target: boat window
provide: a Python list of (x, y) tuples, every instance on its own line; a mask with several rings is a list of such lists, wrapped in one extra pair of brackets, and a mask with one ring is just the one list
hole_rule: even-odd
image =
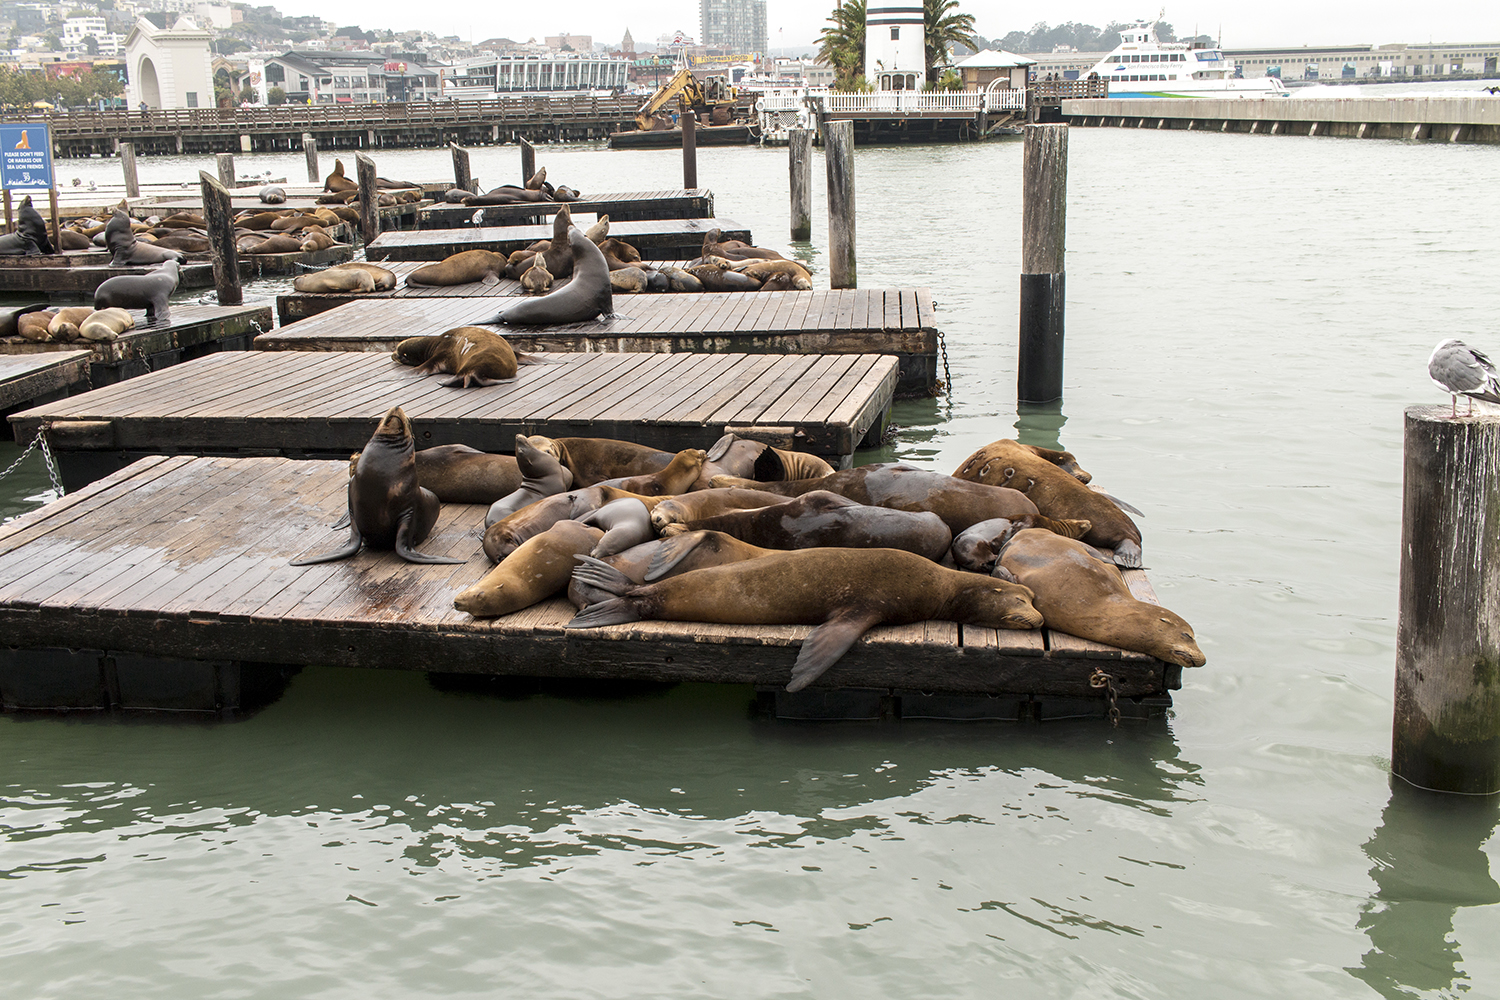
[(899, 26), (891, 26), (891, 40), (899, 40), (899, 33), (900, 29)]
[(1177, 75), (1172, 73), (1169, 77), (1170, 80), (1175, 80), (1177, 79)]
[(1149, 57), (1151, 62), (1156, 62), (1160, 61), (1160, 54), (1153, 54)]

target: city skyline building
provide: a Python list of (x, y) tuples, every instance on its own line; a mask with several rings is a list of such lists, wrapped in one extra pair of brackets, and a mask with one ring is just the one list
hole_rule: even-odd
[(762, 58), (766, 56), (768, 37), (766, 0), (700, 0), (700, 42), (703, 46)]

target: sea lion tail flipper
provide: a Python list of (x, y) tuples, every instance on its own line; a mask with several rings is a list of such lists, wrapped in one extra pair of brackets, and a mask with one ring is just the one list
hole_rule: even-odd
[(360, 550), (363, 542), (362, 536), (357, 525), (350, 524), (351, 534), (347, 543), (340, 549), (314, 556), (291, 560), (289, 565), (296, 566), (304, 566), (335, 561), (352, 556)]
[(837, 615), (813, 629), (803, 641), (786, 690), (790, 692), (800, 691), (814, 681), (843, 656), (868, 629), (879, 622), (878, 616), (847, 614)]
[(633, 603), (623, 596), (633, 585), (632, 581), (607, 563), (588, 555), (578, 554), (574, 557), (581, 563), (573, 572), (572, 586), (587, 603), (583, 610), (566, 627), (590, 627), (636, 621), (640, 616)]
[(537, 365), (548, 364), (548, 362), (543, 361), (531, 355), (518, 352), (514, 352), (517, 365)]
[(1126, 512), (1137, 516), (1144, 517), (1144, 513), (1132, 505), (1122, 500), (1117, 497), (1102, 490), (1094, 490), (1098, 493), (1108, 499), (1121, 509)]
[(1140, 545), (1132, 540), (1126, 539), (1118, 543), (1114, 550), (1113, 560), (1116, 565), (1122, 568), (1138, 569), (1142, 568), (1142, 553)]
[(1038, 528), (1044, 528), (1067, 538), (1078, 539), (1089, 532), (1092, 528), (1092, 522), (1085, 519), (1054, 519), (1041, 515), (1036, 515), (1034, 521), (1034, 526)]
[(445, 564), (461, 564), (467, 562), (466, 558), (445, 557), (428, 555), (417, 551), (412, 547), (410, 536), (416, 521), (409, 513), (402, 516), (393, 547), (397, 555), (407, 562), (438, 565)]

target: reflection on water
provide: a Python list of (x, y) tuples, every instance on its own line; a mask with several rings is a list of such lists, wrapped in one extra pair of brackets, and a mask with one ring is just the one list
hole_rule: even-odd
[[(1390, 800), (1382, 814), (1380, 826), (1362, 848), (1374, 864), (1369, 873), (1380, 888), (1363, 908), (1358, 925), (1368, 936), (1371, 946), (1360, 966), (1346, 971), (1389, 999), (1410, 997), (1416, 991), (1466, 992), (1469, 986), (1458, 939), (1454, 937), (1455, 916), (1461, 908), (1500, 904), (1500, 887), (1491, 875), (1489, 859), (1482, 849), (1500, 823), (1500, 797), (1443, 795), (1419, 789), (1393, 779)], [(1493, 946), (1470, 940), (1469, 948), (1489, 952)]]
[(1016, 438), (1021, 444), (1057, 450), (1066, 450), (1061, 442), (1061, 430), (1068, 420), (1062, 410), (1063, 400), (1059, 399), (1040, 403), (1017, 401), (1017, 418), (1014, 425), (1017, 432)]

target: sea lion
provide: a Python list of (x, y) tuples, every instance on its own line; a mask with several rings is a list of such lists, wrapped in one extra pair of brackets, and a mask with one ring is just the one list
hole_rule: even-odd
[(235, 224), (236, 228), (254, 231), (262, 231), (271, 230), (274, 224), (285, 216), (280, 211), (265, 211), (247, 215), (236, 219)]
[[(600, 315), (608, 316), (613, 312), (612, 291), (608, 268), (600, 249), (575, 229), (569, 229), (567, 238), (574, 255), (573, 276), (567, 285), (538, 298), (522, 299), (499, 312), (498, 323), (516, 325), (550, 325), (591, 320)], [(558, 273), (548, 261), (548, 269), (554, 274)]]
[(71, 229), (62, 229), (59, 233), (58, 245), (60, 251), (65, 252), (91, 249), (93, 245), (91, 239), (83, 234)]
[(105, 247), (112, 253), (111, 264), (115, 266), (152, 265), (163, 263), (168, 260), (182, 261), (185, 256), (183, 252), (143, 241), (137, 238), (127, 213), (116, 209), (103, 230)]
[(1113, 549), (1115, 563), (1128, 568), (1139, 568), (1141, 564), (1141, 537), (1138, 527), (1111, 498), (1087, 487), (1056, 462), (1013, 440), (1001, 439), (979, 449), (963, 462), (954, 473), (957, 478), (992, 486), (1016, 489), (1036, 505), (1040, 512), (1051, 518), (1088, 520), (1091, 524), (1090, 530), (1081, 537), (1084, 542), (1103, 548)]
[(323, 187), (324, 191), (337, 193), (350, 192), (358, 193), (358, 184), (347, 177), (341, 159), (336, 159), (333, 170), (325, 179)]
[(273, 185), (262, 188), (259, 193), (259, 198), (262, 203), (270, 205), (286, 203), (286, 193), (283, 187)]
[(575, 556), (590, 552), (604, 535), (605, 531), (564, 518), (547, 530), (527, 540), (477, 582), (454, 597), (454, 608), (476, 617), (489, 617), (507, 614), (529, 607), (566, 589), (577, 564)]
[(312, 226), (319, 225), (319, 221), (316, 216), (300, 214), (290, 214), (274, 220), (269, 228), (274, 232), (290, 232)]
[(117, 307), (111, 307), (91, 312), (78, 326), (78, 336), (84, 340), (95, 342), (111, 342), (117, 339), (120, 333), (133, 328), (135, 324), (134, 318), (127, 310)]
[(17, 209), (17, 231), (25, 235), (37, 248), (42, 255), (49, 255), (57, 253), (49, 237), (47, 224), (40, 214), (33, 206), (31, 196), (27, 195), (21, 200)]
[(460, 188), (450, 188), (444, 194), (443, 201), (448, 204), (462, 204), (466, 198), (473, 196), (473, 192)]
[(828, 548), (779, 552), (731, 565), (705, 568), (638, 587), (610, 566), (587, 556), (573, 578), (590, 604), (567, 624), (568, 628), (596, 627), (645, 619), (743, 624), (803, 624), (815, 626), (803, 641), (787, 690), (801, 690), (821, 676), (869, 629), (881, 623), (905, 624), (934, 619), (999, 628), (1035, 629), (1043, 622), (1026, 587), (993, 578), (946, 569), (913, 553), (889, 549)]
[(375, 282), (370, 274), (361, 270), (339, 270), (331, 269), (306, 273), (295, 278), (293, 287), (296, 291), (310, 293), (365, 293), (375, 291)]
[(207, 236), (183, 231), (157, 240), (155, 245), (160, 248), (168, 248), (177, 250), (187, 253), (207, 253), (211, 248)]
[(554, 215), (552, 222), (553, 236), (538, 252), (543, 254), (548, 271), (553, 274), (554, 279), (572, 275), (577, 262), (577, 256), (569, 237), (572, 227), (570, 210), (565, 206)]
[(587, 438), (577, 437), (551, 438), (535, 435), (528, 439), (533, 445), (554, 455), (573, 473), (575, 487), (584, 488), (603, 482), (650, 474), (665, 468), (675, 459), (675, 454), (632, 442), (606, 438)]
[(443, 503), (491, 504), (521, 487), (523, 479), (514, 456), (486, 453), (462, 444), (448, 444), (416, 451), (416, 469), (419, 484), (433, 492)]
[(529, 539), (549, 529), (561, 520), (572, 519), (574, 499), (569, 493), (559, 493), (528, 505), (494, 522), (487, 521), (482, 543), (483, 552), (493, 563), (505, 559)]
[[(611, 556), (599, 558), (637, 585), (707, 567), (725, 565), (759, 557), (775, 550), (761, 548), (719, 532), (698, 531), (676, 536), (672, 538), (648, 541)], [(570, 583), (567, 597), (580, 610), (588, 604), (580, 589)]]
[(553, 276), (546, 268), (544, 258), (540, 255), (533, 255), (530, 259), (532, 264), (521, 274), (520, 281), (521, 287), (527, 294), (538, 295), (547, 293), (553, 287)]
[(768, 249), (758, 248), (740, 241), (724, 241), (721, 229), (715, 228), (705, 234), (702, 249), (702, 257), (718, 256), (733, 261), (753, 259), (776, 260), (784, 260), (783, 255)]
[(599, 215), (595, 223), (586, 229), (584, 235), (597, 245), (601, 243), (608, 238), (610, 225), (608, 214)]
[(642, 260), (642, 256), (637, 248), (623, 241), (613, 238), (608, 238), (598, 244), (601, 252), (608, 258), (617, 260), (624, 264), (639, 264)]
[(702, 449), (685, 449), (675, 454), (666, 467), (653, 473), (607, 480), (602, 484), (626, 490), (637, 495), (652, 496), (672, 496), (688, 492), (698, 480), (707, 458)]
[(485, 521), (487, 527), (538, 501), (568, 491), (573, 485), (573, 475), (555, 457), (535, 447), (525, 435), (517, 434), (515, 455), (522, 482), (513, 492), (495, 501), (488, 510)]
[(576, 189), (564, 185), (556, 187), (553, 193), (553, 200), (557, 202), (570, 202), (579, 200), (582, 194)]
[(992, 572), (1000, 552), (1013, 535), (1020, 531), (1034, 527), (1033, 519), (1027, 515), (1013, 519), (997, 518), (976, 523), (954, 537), (950, 550), (954, 566), (963, 570), (988, 574)]
[(1083, 638), (1146, 654), (1186, 667), (1199, 667), (1206, 662), (1190, 625), (1180, 616), (1160, 606), (1137, 600), (1131, 593), (1119, 569), (1082, 542), (1035, 529), (1018, 531), (1001, 550), (996, 573), (1004, 571), (1034, 592), (1034, 603), (1049, 628)]
[(448, 286), (478, 282), (488, 285), (496, 284), (500, 275), (505, 271), (508, 261), (505, 255), (481, 249), (463, 251), (450, 256), (439, 262), (426, 265), (413, 271), (407, 275), (406, 281), (409, 286)]
[(691, 530), (720, 531), (759, 546), (772, 549), (795, 549), (821, 547), (889, 548), (912, 552), (935, 562), (940, 561), (952, 543), (953, 535), (939, 516), (930, 512), (914, 512), (864, 505), (827, 491), (812, 491), (782, 504), (735, 511), (668, 526), (673, 534)]
[(146, 309), (148, 323), (166, 322), (170, 320), (169, 297), (176, 290), (179, 279), (179, 262), (170, 259), (145, 275), (122, 275), (107, 279), (96, 288), (94, 295), (94, 308), (99, 309), (116, 306), (128, 309)]
[(677, 495), (663, 500), (652, 511), (652, 523), (659, 533), (666, 535), (671, 525), (686, 524), (704, 520), (736, 510), (770, 507), (785, 503), (787, 498), (777, 494), (749, 488), (716, 488)]
[(482, 194), (466, 194), (461, 203), (467, 206), (483, 207), (528, 202), (540, 203), (553, 201), (551, 197), (545, 190), (532, 190), (506, 185)]
[[(788, 260), (769, 260), (759, 259), (735, 266), (733, 270), (760, 281), (762, 290), (810, 290), (812, 286), (809, 273), (799, 263)], [(776, 278), (780, 278), (783, 288), (770, 288), (767, 283)]]
[(670, 290), (678, 292), (700, 292), (704, 290), (704, 286), (700, 280), (688, 272), (679, 267), (673, 266), (664, 266), (658, 269), (668, 279)]
[(95, 311), (92, 307), (66, 307), (57, 311), (47, 327), (51, 340), (62, 342), (68, 342), (79, 339), (79, 325)]
[(647, 288), (647, 274), (642, 270), (632, 266), (626, 266), (621, 268), (608, 270), (611, 292), (626, 294), (635, 294), (645, 292)]
[(40, 311), (23, 314), (17, 320), (17, 333), (21, 338), (34, 343), (46, 343), (55, 339), (50, 330), (50, 325), (55, 317), (55, 313), (48, 311)]
[(47, 303), (32, 303), (24, 305), (0, 307), (0, 337), (9, 337), (17, 335), (17, 325), (19, 317), (28, 313), (47, 310)]
[(487, 386), (514, 378), (519, 364), (534, 363), (527, 355), (517, 355), (502, 336), (482, 327), (465, 326), (453, 329), (436, 336), (407, 338), (398, 344), (391, 357), (402, 364), (415, 365), (419, 374), (450, 373), (454, 378), (439, 384), (449, 387)]
[(286, 235), (278, 235), (269, 238), (252, 247), (248, 248), (245, 252), (252, 255), (294, 253), (301, 249), (301, 241)]
[(612, 501), (579, 518), (580, 523), (604, 529), (605, 533), (590, 553), (594, 558), (601, 558), (618, 553), (654, 538), (655, 534), (650, 517), (651, 511), (639, 500), (632, 497)]
[(393, 550), (407, 562), (430, 564), (459, 564), (468, 560), (417, 553), (414, 547), (427, 538), (439, 516), (440, 504), (435, 494), (417, 484), (414, 439), (410, 420), (399, 406), (388, 411), (354, 465), (348, 485), (348, 506), (351, 534), (345, 546), (332, 552), (291, 560), (291, 565), (300, 566), (332, 561), (352, 556), (363, 546)]
[(836, 470), (822, 458), (811, 454), (780, 449), (758, 442), (739, 438), (733, 434), (726, 434), (708, 450), (708, 460), (692, 489), (710, 489), (713, 476), (723, 475), (762, 482), (775, 482), (800, 479), (811, 479), (833, 474)]
[(314, 252), (330, 248), (336, 245), (336, 241), (324, 231), (319, 228), (312, 231), (307, 231), (299, 243), (300, 249), (305, 252), (309, 251)]
[(542, 190), (546, 182), (547, 171), (545, 165), (524, 182), (524, 185), (527, 190)]
[(750, 276), (727, 268), (719, 264), (705, 263), (687, 268), (688, 273), (694, 276), (708, 291), (755, 291), (760, 289), (761, 282)]
[(395, 288), (398, 280), (394, 272), (386, 268), (376, 264), (360, 261), (354, 261), (335, 265), (327, 270), (360, 270), (369, 274), (373, 278), (376, 291), (389, 291)]

